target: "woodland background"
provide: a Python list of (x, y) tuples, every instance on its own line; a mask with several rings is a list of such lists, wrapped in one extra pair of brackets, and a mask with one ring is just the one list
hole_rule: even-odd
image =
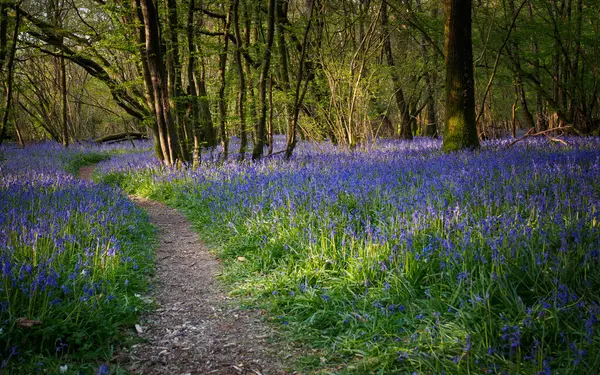
[[(51, 138), (64, 144), (111, 135), (139, 137), (150, 134), (153, 127), (171, 127), (180, 160), (190, 160), (199, 149), (220, 144), (222, 157), (234, 152), (242, 159), (253, 144), (253, 159), (273, 152), (272, 134), (288, 134), (288, 152), (297, 135), (310, 140), (330, 139), (333, 143), (352, 147), (383, 137), (441, 136), (444, 111), (444, 7), (440, 0), (393, 0), (327, 1), (321, 0), (219, 1), (185, 0), (144, 1), (136, 0), (3, 0), (0, 4), (0, 74), (3, 87), (1, 135), (22, 143)], [(515, 133), (520, 128), (541, 130), (568, 125), (570, 133), (599, 133), (598, 75), (600, 6), (594, 0), (495, 0), (473, 2), (473, 51), (477, 130), (480, 140)], [(155, 111), (166, 102), (173, 109), (169, 119), (156, 121)], [(157, 92), (152, 85), (153, 74), (166, 83)], [(229, 150), (229, 138), (241, 138), (239, 149)], [(157, 36), (147, 45), (148, 36)]]

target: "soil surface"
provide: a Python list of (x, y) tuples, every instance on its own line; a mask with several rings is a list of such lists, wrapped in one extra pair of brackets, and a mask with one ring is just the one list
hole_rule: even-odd
[[(134, 373), (162, 375), (290, 374), (283, 370), (282, 360), (287, 359), (286, 352), (269, 340), (277, 334), (261, 319), (262, 311), (241, 309), (238, 303), (227, 294), (217, 278), (221, 271), (219, 262), (205, 247), (186, 219), (181, 213), (158, 202), (136, 197), (130, 198), (147, 212), (151, 223), (158, 228), (156, 256), (156, 273), (153, 281), (154, 287), (151, 297), (156, 301), (157, 309), (144, 317), (136, 329), (143, 343), (135, 345), (126, 353), (119, 353), (115, 359), (126, 369)], [(90, 180), (94, 165), (81, 168), (79, 177)]]

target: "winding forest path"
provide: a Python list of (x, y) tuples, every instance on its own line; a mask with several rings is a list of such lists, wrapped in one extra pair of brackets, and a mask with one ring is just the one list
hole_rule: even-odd
[[(260, 312), (236, 308), (216, 278), (220, 272), (220, 265), (216, 258), (208, 251), (183, 215), (177, 211), (157, 202), (136, 197), (130, 198), (147, 212), (151, 223), (158, 228), (158, 241), (156, 253), (156, 271), (152, 296), (157, 302), (157, 309), (144, 317), (138, 332), (144, 342), (133, 346), (129, 353), (121, 353), (121, 363), (129, 372), (158, 375), (183, 375), (286, 374), (279, 359), (284, 354), (267, 341), (274, 333), (260, 318)], [(95, 165), (80, 168), (80, 178), (90, 180)]]

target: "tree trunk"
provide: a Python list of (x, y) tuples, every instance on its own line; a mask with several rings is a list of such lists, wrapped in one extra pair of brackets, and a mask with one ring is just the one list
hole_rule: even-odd
[(316, 0), (311, 1), (311, 5), (309, 13), (309, 18), (305, 30), (302, 43), (302, 51), (299, 66), (298, 76), (296, 82), (292, 119), (290, 126), (287, 130), (287, 140), (285, 158), (290, 159), (297, 144), (297, 139), (296, 135), (297, 131), (300, 107), (301, 106), (310, 81), (310, 76), (305, 82), (302, 92), (300, 91), (304, 72), (307, 69), (305, 65), (308, 46), (308, 37), (311, 26), (313, 13), (316, 1)]
[[(427, 101), (426, 112), (426, 120), (424, 135), (430, 137), (437, 137), (437, 123), (436, 108), (434, 94), (435, 94), (434, 89), (436, 78), (435, 70), (426, 66), (426, 70), (424, 73), (424, 78), (426, 86), (426, 96), (425, 100)], [(426, 65), (431, 60), (426, 42), (425, 35), (421, 35), (421, 39), (420, 41), (423, 59)], [(437, 10), (432, 10), (432, 18), (437, 18)]]
[(219, 101), (220, 125), (220, 136), (224, 161), (228, 158), (228, 137), (226, 129), (226, 104), (225, 100), (226, 78), (227, 55), (229, 40), (229, 33), (231, 13), (231, 6), (224, 21), (224, 38), (223, 36), (224, 45), (219, 56), (219, 75), (221, 84), (219, 91)]
[(61, 107), (62, 121), (62, 143), (65, 148), (69, 146), (68, 117), (68, 97), (66, 75), (66, 66), (64, 57), (59, 57), (60, 71), (60, 85), (62, 105)]
[(269, 0), (268, 11), (268, 23), (266, 43), (259, 81), (259, 118), (255, 128), (256, 140), (252, 154), (252, 160), (257, 160), (262, 157), (265, 139), (265, 130), (267, 110), (267, 100), (266, 95), (271, 58), (271, 53), (274, 37), (275, 11), (275, 6), (276, 0)]
[(194, 42), (194, 20), (195, 0), (189, 0), (187, 26), (188, 57), (187, 70), (188, 94), (190, 97), (188, 107), (188, 123), (193, 135), (192, 168), (196, 168), (200, 165), (201, 159), (201, 149), (202, 129), (199, 121), (200, 113), (198, 93), (195, 84), (196, 64)]
[[(201, 47), (201, 43), (194, 43), (190, 53), (194, 52), (196, 57), (198, 58), (193, 60), (199, 64), (197, 71), (193, 77), (193, 84), (198, 95), (199, 115), (198, 121), (200, 129), (200, 141), (204, 143), (206, 147), (213, 148), (217, 145), (217, 133), (213, 125), (212, 115), (208, 95), (206, 88), (206, 72), (203, 54)], [(202, 24), (202, 14), (201, 12), (197, 23)], [(199, 3), (200, 7), (202, 7), (202, 3)], [(193, 13), (194, 9), (190, 8)], [(190, 31), (194, 32), (194, 28)]]
[[(521, 108), (526, 125), (528, 129), (535, 128), (533, 117), (528, 107), (522, 76), (518, 71), (515, 77), (515, 88), (517, 97), (520, 98)], [(516, 41), (511, 41), (508, 46), (508, 52), (515, 65), (520, 69), (521, 61), (519, 46)], [(514, 0), (510, 0), (508, 2), (511, 18), (517, 17), (518, 13), (515, 7)]]
[(514, 100), (511, 110), (511, 129), (510, 127), (511, 134), (513, 138), (516, 138), (516, 124), (517, 120), (516, 115), (516, 111), (519, 98), (518, 89), (515, 85), (514, 95), (515, 93)]
[(238, 101), (237, 105), (238, 109), (238, 114), (240, 126), (240, 139), (239, 160), (244, 160), (247, 144), (245, 110), (246, 85), (244, 73), (244, 68), (241, 51), (242, 45), (242, 37), (239, 25), (239, 0), (233, 0), (232, 10), (234, 33), (237, 43), (234, 54), (238, 73)]
[(443, 151), (448, 152), (478, 148), (479, 144), (475, 118), (475, 111), (471, 25), (472, 0), (444, 0), (444, 6), (446, 14), (445, 33), (446, 96), (446, 106), (445, 125), (443, 141)]
[[(2, 72), (3, 64), (5, 59), (6, 53), (8, 53), (8, 59), (6, 68), (5, 81), (6, 89), (4, 95), (4, 101), (2, 109), (2, 116), (0, 124), (0, 144), (2, 144), (6, 134), (7, 125), (12, 102), (13, 87), (14, 63), (18, 37), (20, 22), (21, 20), (20, 7), (17, 7), (16, 12), (16, 16), (15, 27), (11, 43), (7, 52), (6, 50), (6, 35), (0, 38), (5, 40), (0, 41), (0, 48), (3, 52), (0, 61), (0, 72)], [(4, 22), (5, 9), (0, 9), (0, 17), (2, 17), (0, 23)], [(4, 30), (0, 30), (0, 34), (7, 32), (7, 25), (5, 25)], [(22, 141), (19, 133), (19, 139), (21, 143)]]
[[(277, 28), (277, 43), (280, 57), (279, 72), (281, 83), (281, 89), (284, 94), (284, 99), (282, 104), (283, 108), (283, 115), (285, 119), (286, 126), (286, 130), (289, 134), (291, 127), (293, 114), (290, 111), (288, 99), (290, 88), (290, 80), (287, 45), (285, 35), (285, 29), (284, 25), (286, 20), (287, 20), (288, 0), (277, 0), (276, 8)], [(301, 64), (298, 69), (302, 69)]]
[(519, 96), (520, 100), (522, 113), (527, 127), (528, 129), (535, 128), (535, 125), (533, 117), (528, 107), (528, 104), (524, 87), (521, 77), (517, 77), (516, 83)]
[(384, 0), (381, 7), (381, 13), (382, 17), (381, 22), (382, 30), (384, 38), (384, 44), (383, 46), (388, 66), (389, 66), (392, 80), (394, 86), (396, 103), (400, 112), (401, 122), (399, 135), (401, 139), (405, 139), (409, 140), (413, 139), (411, 124), (411, 120), (410, 107), (405, 98), (403, 90), (401, 86), (400, 78), (397, 73), (394, 61), (391, 44), (391, 34), (388, 25), (387, 4)]
[[(252, 70), (251, 65), (248, 59), (245, 59), (245, 63), (246, 75), (247, 78), (246, 82), (248, 86), (247, 89), (247, 105), (249, 117), (249, 123), (255, 124), (257, 120), (256, 107), (256, 102), (255, 91), (253, 81), (253, 74)], [(241, 0), (241, 4), (243, 5), (244, 29), (244, 44), (245, 48), (249, 48), (250, 44), (252, 29), (252, 24), (251, 19), (248, 12), (249, 5), (245, 0)]]
[[(141, 69), (144, 80), (145, 94), (146, 103), (149, 109), (154, 109), (154, 97), (152, 79), (149, 69), (148, 64), (145, 47), (145, 42), (146, 38), (143, 15), (141, 8), (140, 0), (132, 0), (132, 8), (139, 22), (138, 31), (138, 51), (140, 58)], [(159, 137), (158, 125), (155, 113), (149, 122), (154, 142), (155, 155), (161, 160), (163, 160), (164, 156)]]
[(182, 123), (185, 116), (185, 111), (181, 97), (183, 97), (181, 60), (179, 50), (178, 25), (177, 4), (176, 0), (165, 0), (167, 13), (166, 32), (167, 41), (166, 56), (166, 61), (168, 77), (168, 89), (170, 105), (172, 109), (172, 118), (179, 140), (178, 146), (181, 157), (184, 161), (190, 160), (190, 155), (191, 131)]
[(272, 76), (270, 76), (269, 81), (268, 93), (269, 99), (269, 107), (268, 116), (267, 131), (268, 151), (268, 155), (273, 155), (273, 141), (274, 143), (273, 134), (273, 95), (273, 81), (274, 81)]
[(196, 51), (198, 55), (200, 55), (198, 62), (200, 63), (200, 72), (194, 76), (194, 83), (199, 96), (200, 116), (200, 126), (202, 130), (203, 137), (202, 139), (206, 144), (207, 147), (214, 148), (217, 143), (217, 133), (213, 123), (212, 116), (208, 94), (206, 88), (206, 76), (204, 59), (201, 54), (198, 44), (196, 44)]
[(158, 127), (159, 139), (163, 153), (163, 162), (169, 167), (174, 165), (181, 157), (179, 150), (179, 141), (173, 121), (169, 98), (167, 77), (160, 44), (159, 23), (157, 10), (152, 0), (141, 0), (141, 7), (144, 20), (146, 41), (146, 54), (149, 71), (151, 76), (154, 100), (154, 105)]

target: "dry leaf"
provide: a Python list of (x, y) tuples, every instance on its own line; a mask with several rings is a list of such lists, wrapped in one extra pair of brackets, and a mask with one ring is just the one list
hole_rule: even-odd
[(24, 317), (21, 317), (16, 320), (17, 327), (22, 328), (31, 328), (32, 326), (39, 325), (43, 325), (42, 321), (29, 319)]

